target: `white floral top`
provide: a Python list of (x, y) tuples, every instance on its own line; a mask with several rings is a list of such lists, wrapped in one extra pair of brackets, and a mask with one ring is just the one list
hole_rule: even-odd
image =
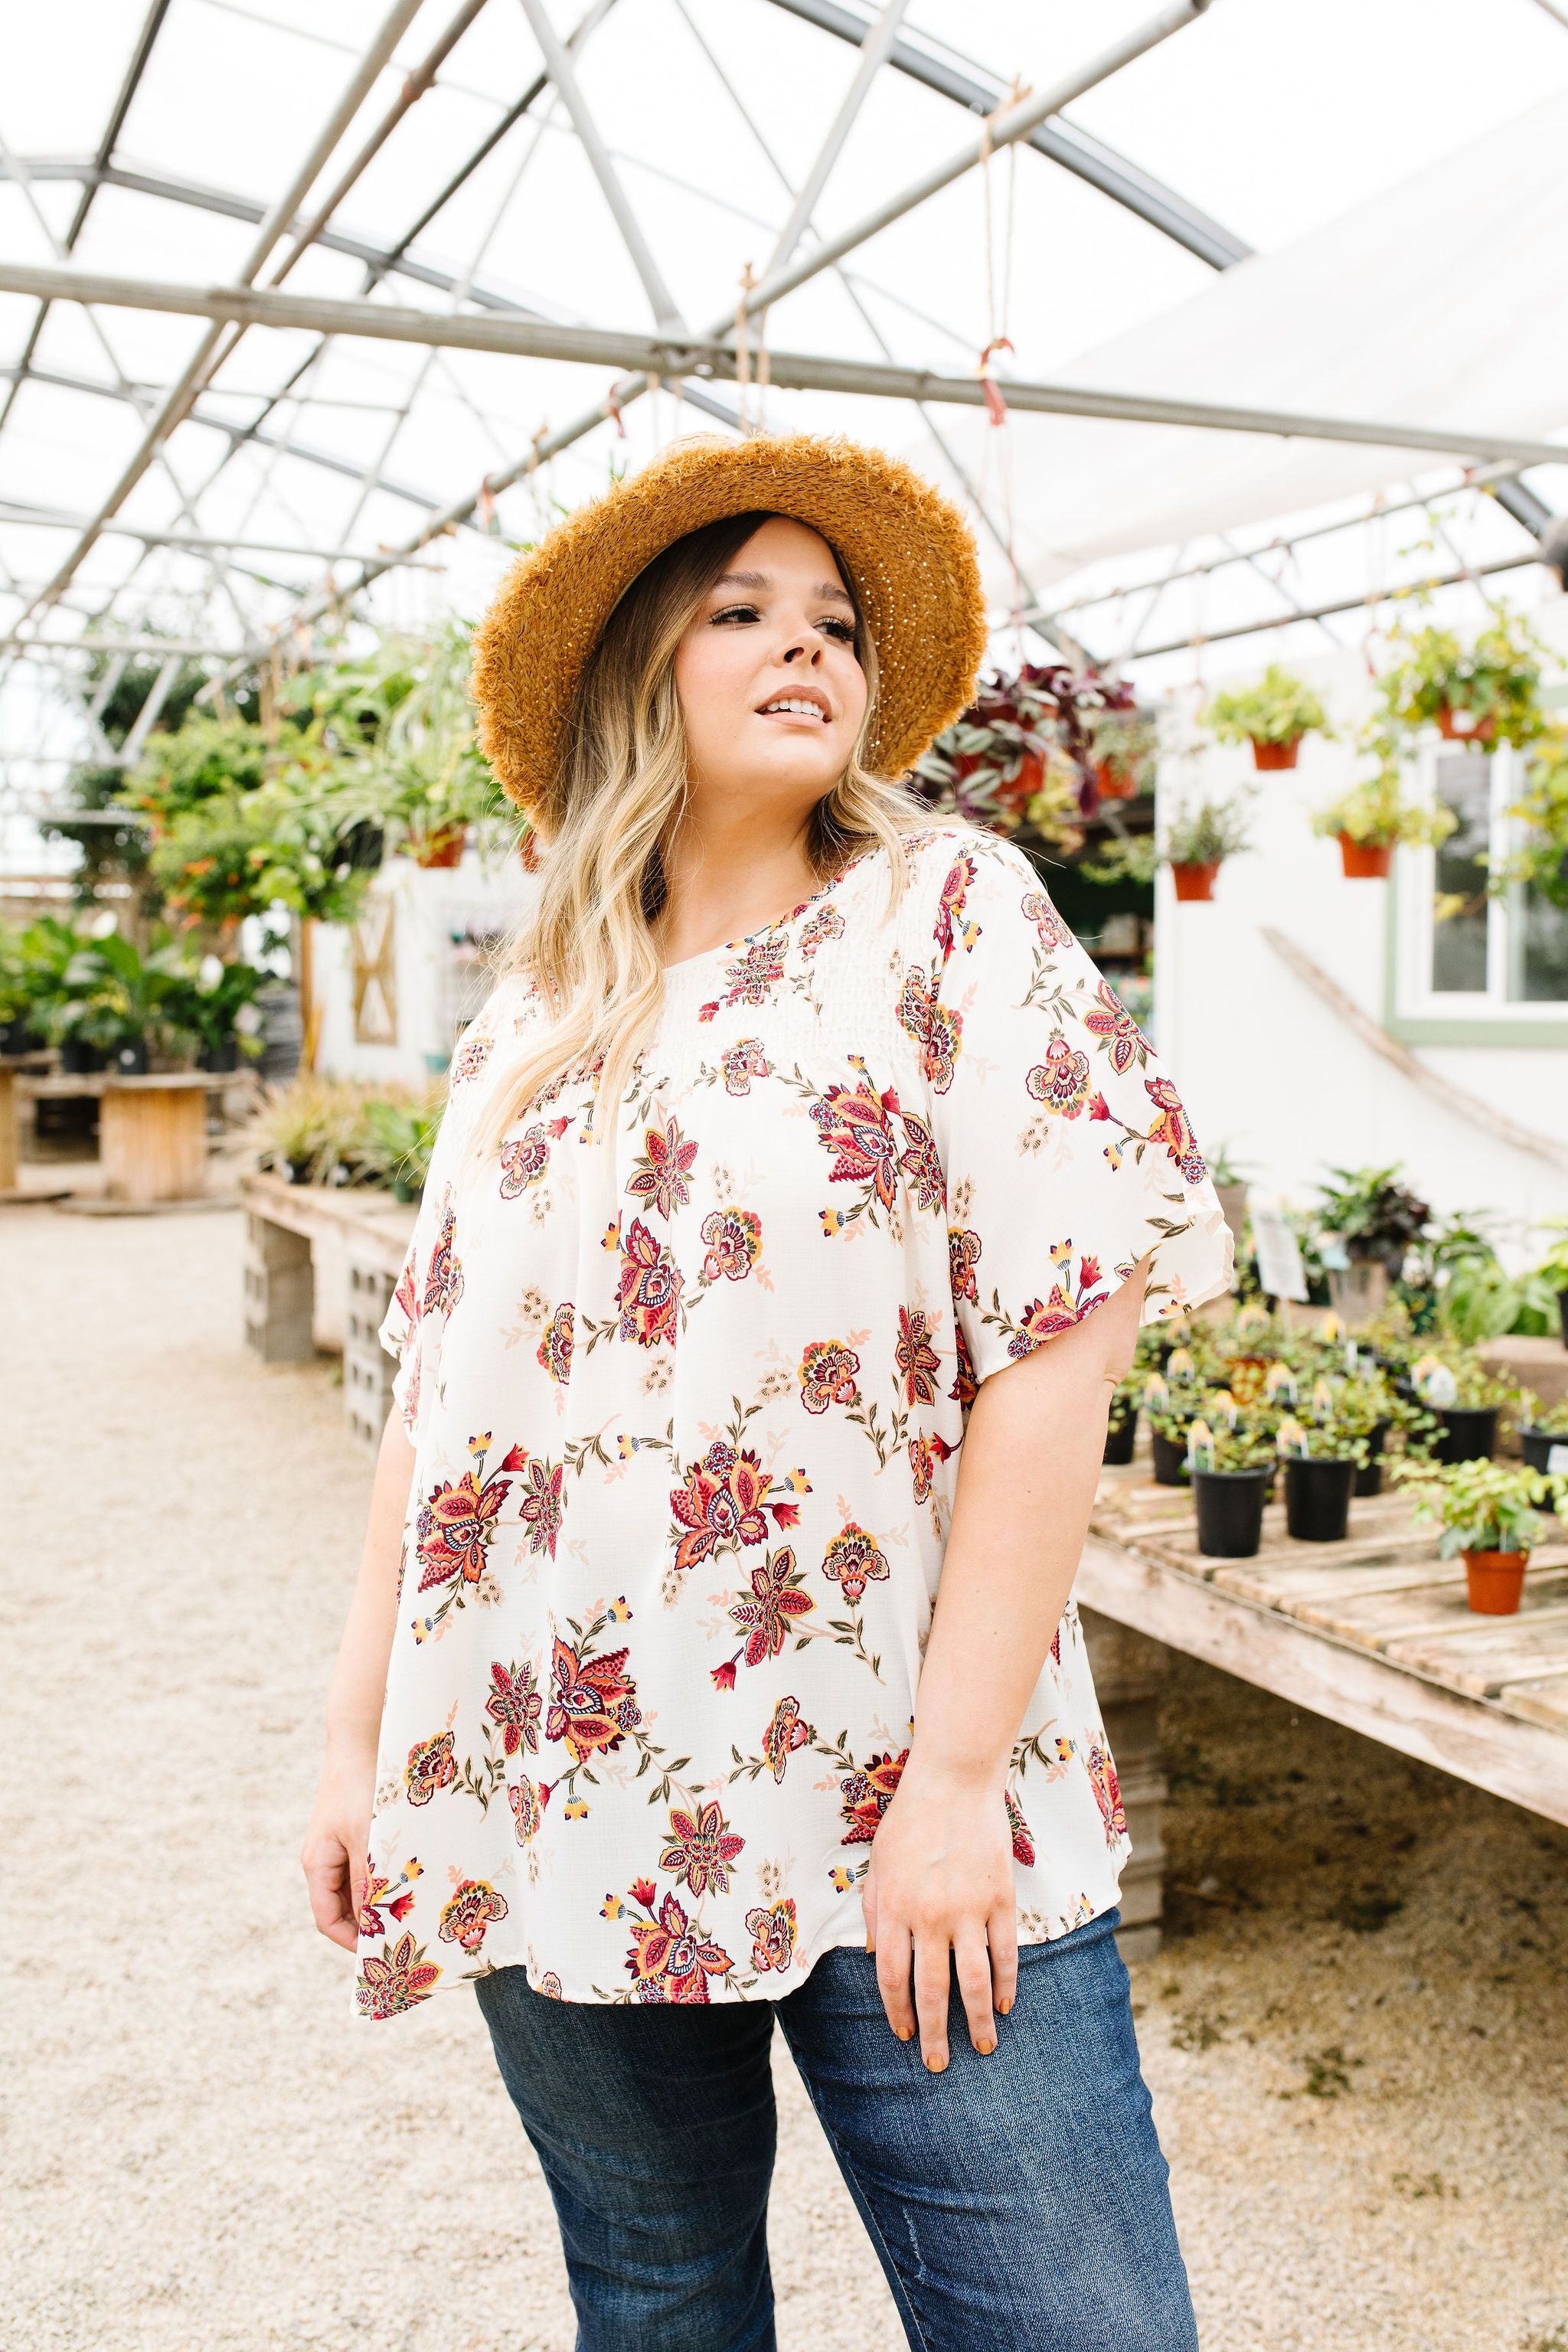
[[(909, 883), (891, 919), (887, 853), (876, 849), (772, 928), (669, 968), (658, 1031), (637, 1062), (614, 1135), (592, 1142), (593, 1074), (568, 1078), (535, 1099), (487, 1162), (465, 1150), (478, 1106), (542, 1006), (531, 982), (504, 980), (456, 1054), (450, 1106), (384, 1340), (403, 1358), (395, 1393), (417, 1453), (381, 1742), (357, 1998), (365, 2015), (386, 2018), (488, 1969), (523, 1963), (535, 1988), (573, 2000), (705, 2002), (783, 1996), (828, 1948), (863, 1941), (858, 1881), (901, 1767), (975, 1386), (1089, 1313), (1152, 1250), (1149, 1318), (1203, 1302), (1228, 1283), (1229, 1234), (1179, 1100), (1139, 1030), (1063, 926), (1023, 854), (994, 836), (939, 823), (902, 845)], [(1016, 1735), (1007, 1797), (1023, 1940), (1061, 1936), (1114, 1903), (1128, 1835), (1074, 1608), (1069, 1604)]]

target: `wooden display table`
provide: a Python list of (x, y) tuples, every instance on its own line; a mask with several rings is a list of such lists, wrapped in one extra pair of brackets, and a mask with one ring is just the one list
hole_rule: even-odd
[(15, 1191), (18, 1181), (17, 1113), (15, 1060), (11, 1057), (0, 1057), (0, 1195)]
[(1281, 1505), (1267, 1511), (1260, 1554), (1244, 1561), (1200, 1555), (1187, 1491), (1153, 1486), (1145, 1464), (1105, 1469), (1076, 1589), (1081, 1601), (1104, 1615), (1560, 1823), (1568, 1824), (1568, 1542), (1553, 1541), (1534, 1553), (1519, 1615), (1494, 1619), (1468, 1612), (1462, 1562), (1439, 1559), (1435, 1529), (1415, 1525), (1399, 1492), (1352, 1503), (1348, 1540), (1333, 1544), (1302, 1544), (1286, 1536)]
[(106, 1197), (139, 1205), (190, 1199), (202, 1193), (206, 1161), (206, 1098), (216, 1081), (213, 1073), (185, 1072), (128, 1076), (107, 1073), (89, 1083), (100, 1092), (100, 1150)]

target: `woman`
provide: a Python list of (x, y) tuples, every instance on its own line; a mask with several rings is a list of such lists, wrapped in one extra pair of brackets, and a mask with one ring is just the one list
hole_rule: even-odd
[(383, 1335), (402, 1360), (330, 1712), (327, 1769), (302, 1855), (319, 1928), (362, 1957), (359, 2007), (379, 2020), (468, 1981), (557, 2204), (584, 2352), (751, 2352), (774, 2344), (764, 2224), (774, 2137), (768, 2049), (775, 2013), (880, 2258), (911, 2344), (949, 2352), (1179, 2352), (1196, 2339), (1113, 1931), (1126, 1826), (1069, 1593), (1097, 1479), (1110, 1398), (1142, 1318), (1201, 1302), (1228, 1281), (1226, 1225), (1173, 1087), (1012, 845), (927, 812), (896, 779), (970, 698), (985, 628), (973, 546), (961, 518), (904, 467), (874, 451), (799, 436), (682, 446), (559, 528), (519, 566), (479, 634), (475, 686), (488, 755), (549, 846), (538, 908), (486, 1010), (464, 1036), (415, 1239)]

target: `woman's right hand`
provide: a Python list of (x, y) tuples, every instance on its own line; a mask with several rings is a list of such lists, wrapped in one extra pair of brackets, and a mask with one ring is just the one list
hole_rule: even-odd
[(365, 1889), (368, 1843), (374, 1804), (375, 1757), (372, 1752), (328, 1759), (300, 1854), (316, 1927), (325, 1937), (349, 1951), (356, 1949), (359, 1915)]

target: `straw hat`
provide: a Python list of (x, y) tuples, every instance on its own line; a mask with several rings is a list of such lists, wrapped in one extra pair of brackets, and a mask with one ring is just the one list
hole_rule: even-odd
[(726, 441), (705, 437), (675, 444), (637, 474), (575, 510), (517, 563), (476, 634), (473, 682), (481, 743), (500, 784), (519, 805), (547, 818), (555, 792), (563, 730), (582, 670), (616, 603), (650, 562), (684, 535), (725, 517), (761, 509), (794, 518), (821, 533), (846, 564), (877, 651), (880, 681), (868, 764), (889, 776), (903, 772), (969, 702), (988, 635), (974, 542), (961, 512), (908, 466), (878, 450), (841, 438), (800, 434)]

